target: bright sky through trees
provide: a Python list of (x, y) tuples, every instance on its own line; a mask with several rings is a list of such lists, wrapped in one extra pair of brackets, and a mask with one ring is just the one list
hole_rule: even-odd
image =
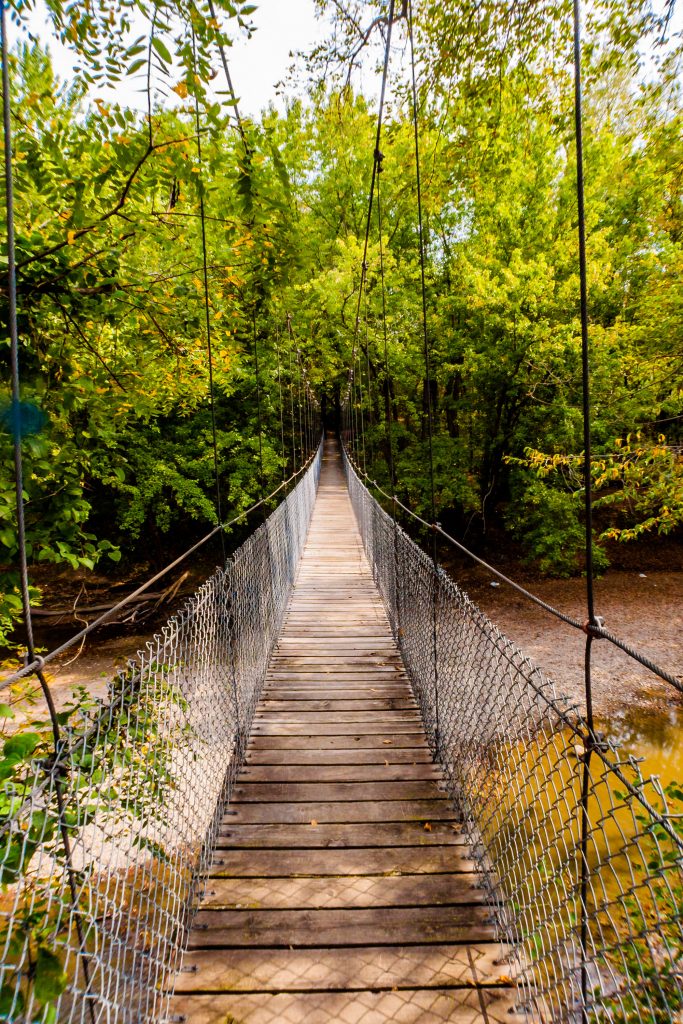
[[(314, 0), (261, 0), (252, 18), (257, 30), (250, 39), (244, 33), (235, 42), (229, 54), (231, 72), (243, 113), (254, 118), (272, 101), (281, 107), (282, 103), (276, 93), (276, 86), (286, 75), (293, 60), (290, 54), (297, 50), (306, 50), (323, 37), (325, 22), (315, 19)], [(69, 81), (73, 76), (74, 58), (72, 52), (55, 40), (44, 6), (39, 2), (30, 18), (30, 28), (51, 51), (56, 71), (61, 78)], [(116, 94), (107, 90), (90, 88), (89, 95), (93, 98), (98, 97), (108, 102), (115, 99), (131, 108), (146, 110), (146, 97), (143, 80), (124, 80), (116, 90)], [(145, 30), (141, 23), (140, 34)]]

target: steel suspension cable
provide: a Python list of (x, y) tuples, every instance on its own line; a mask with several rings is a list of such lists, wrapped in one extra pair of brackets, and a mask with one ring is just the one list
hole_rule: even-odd
[(437, 626), (438, 608), (438, 580), (439, 576), (433, 446), (432, 386), (431, 381), (430, 350), (427, 317), (424, 232), (423, 220), (418, 119), (418, 108), (413, 23), (412, 0), (408, 0), (408, 26), (410, 50), (413, 127), (415, 158), (419, 252), (424, 359), (428, 436), (428, 454), (430, 489), (432, 558), (434, 571), (433, 586), (432, 641), (433, 646), (436, 740), (438, 748), (440, 733), (440, 715)]
[(252, 312), (253, 353), (255, 374), (257, 407), (258, 435), (258, 444), (260, 475), (259, 479), (260, 483), (259, 489), (261, 498), (263, 498), (265, 480), (264, 475), (263, 452), (263, 435), (261, 402), (260, 385), (259, 362), (257, 335), (256, 312), (255, 306)]
[[(431, 367), (427, 314), (424, 234), (420, 163), (420, 153), (418, 119), (418, 106), (413, 28), (413, 17), (412, 0), (408, 0), (408, 22), (411, 68), (412, 110), (416, 172), (417, 207), (418, 219), (418, 234), (421, 292), (423, 347), (425, 372), (426, 403), (428, 434), (428, 445), (431, 513), (433, 524), (436, 524), (436, 510), (433, 447), (433, 426)], [(433, 541), (433, 556), (436, 567), (436, 538), (434, 534)]]
[(52, 780), (57, 804), (59, 834), (64, 851), (67, 881), (78, 941), (78, 957), (83, 969), (90, 1024), (95, 1024), (95, 1010), (91, 987), (90, 959), (86, 950), (85, 931), (78, 899), (77, 874), (74, 865), (71, 838), (65, 817), (66, 805), (61, 774), (61, 762), (63, 747), (60, 724), (51, 690), (43, 670), (47, 659), (36, 655), (30, 597), (26, 538), (22, 441), (23, 424), (19, 354), (14, 203), (13, 149), (6, 12), (6, 6), (3, 2), (0, 14), (0, 47), (2, 63), (2, 104), (8, 282), (11, 379), (11, 403), (10, 422), (13, 438), (13, 445), (21, 601), (26, 639), (26, 674), (30, 670), (36, 675), (47, 707), (53, 739), (53, 757), (45, 760), (45, 770)]
[[(388, 23), (379, 102), (371, 180), (369, 192), (360, 285), (358, 295), (353, 342), (354, 354), (357, 344), (359, 329), (363, 287), (366, 282), (367, 258), (372, 216), (373, 200), (379, 164), (382, 158), (380, 147), (390, 55), (392, 32), (395, 10), (395, 0), (390, 0), (388, 16)], [(354, 360), (352, 355), (352, 365)]]
[(374, 464), (374, 442), (373, 438), (374, 432), (374, 413), (372, 391), (372, 385), (370, 351), (369, 327), (368, 312), (368, 295), (365, 289), (364, 306), (365, 344), (367, 389), (368, 395), (368, 441), (370, 465)]
[[(437, 523), (435, 527), (437, 534), (467, 557), (478, 564), (522, 596), (565, 624), (585, 634), (590, 633), (595, 639), (605, 639), (651, 672), (683, 693), (683, 681), (660, 666), (634, 647), (598, 623), (594, 625), (561, 611), (521, 585), (476, 554), (447, 532)], [(358, 465), (354, 464), (355, 471), (365, 477), (366, 481), (384, 497), (398, 507), (419, 525), (429, 530), (434, 529), (434, 525), (416, 513), (394, 494), (388, 493), (373, 479), (368, 474), (364, 474)]]
[(220, 530), (227, 530), (258, 510), (274, 498), (285, 488), (306, 470), (315, 457), (315, 452), (309, 460), (266, 496), (238, 513), (228, 521), (220, 523), (175, 559), (164, 567), (133, 591), (104, 612), (84, 628), (42, 657), (36, 656), (33, 661), (11, 674), (0, 682), (0, 692), (26, 676), (39, 673), (43, 667), (80, 642), (91, 633), (148, 590), (161, 579), (184, 562), (210, 541)]
[[(243, 123), (238, 107), (237, 97), (232, 80), (223, 42), (217, 43), (231, 99), (231, 103), (235, 116), (236, 126), (248, 154), (251, 151), (247, 141)], [(215, 8), (213, 0), (209, 0), (209, 10), (214, 23), (218, 24)]]
[(383, 227), (381, 197), (381, 184), (382, 163), (381, 160), (378, 169), (376, 188), (377, 192), (377, 201), (378, 223), (382, 309), (383, 337), (385, 409), (385, 423), (387, 442), (387, 451), (392, 492), (396, 488), (396, 484), (393, 448), (393, 432), (391, 390), (391, 378), (388, 355), (388, 339), (385, 272), (384, 265), (384, 251), (382, 233)]
[(279, 410), (282, 458), (282, 469), (283, 481), (286, 477), (287, 461), (285, 446), (284, 415), (281, 369), (280, 344), (279, 327), (276, 326), (276, 340), (275, 344), (277, 361), (277, 374), (279, 398)]
[[(588, 319), (585, 203), (583, 152), (581, 53), (581, 17), (580, 0), (573, 0), (573, 34), (574, 102), (576, 158), (576, 193), (578, 212), (579, 269), (582, 372), (582, 401), (584, 456), (583, 460), (587, 622), (591, 627), (597, 624), (594, 602), (592, 502), (590, 373)], [(589, 1024), (589, 944), (588, 902), (590, 875), (588, 848), (591, 826), (589, 815), (589, 804), (591, 781), (590, 764), (596, 741), (593, 712), (591, 668), (593, 635), (588, 631), (585, 642), (584, 673), (587, 731), (582, 767), (580, 865), (580, 929), (581, 966), (580, 975), (582, 1024)]]
[(296, 441), (295, 422), (294, 399), (294, 379), (292, 357), (293, 342), (292, 329), (292, 321), (291, 314), (287, 312), (287, 329), (289, 341), (288, 352), (289, 385), (290, 401), (290, 417), (291, 433), (292, 451), (293, 469), (296, 470)]
[(299, 435), (301, 458), (302, 463), (305, 459), (304, 437), (303, 428), (302, 397), (302, 377), (300, 352), (297, 346), (296, 354), (297, 372), (297, 403), (298, 413)]
[[(208, 263), (206, 228), (206, 217), (204, 199), (204, 187), (202, 171), (201, 125), (198, 94), (195, 89), (195, 120), (197, 143), (197, 155), (199, 170), (197, 184), (199, 200), (202, 254), (202, 265), (205, 321), (207, 344), (207, 356), (209, 379), (209, 391), (216, 502), (218, 523), (222, 521), (222, 500), (220, 479), (213, 370), (213, 358)], [(196, 67), (196, 36), (192, 29), (192, 39), (193, 61)], [(220, 534), (223, 563), (226, 559), (226, 551), (224, 533)]]

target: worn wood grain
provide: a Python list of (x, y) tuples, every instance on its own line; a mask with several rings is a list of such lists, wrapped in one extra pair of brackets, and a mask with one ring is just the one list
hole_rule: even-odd
[(359, 763), (355, 765), (342, 764), (332, 765), (322, 765), (318, 763), (310, 765), (246, 765), (240, 776), (243, 781), (251, 783), (274, 783), (281, 785), (296, 783), (316, 784), (329, 783), (430, 781), (439, 778), (438, 770), (432, 763), (416, 764), (392, 764), (387, 761), (380, 764)]
[(258, 848), (294, 850), (300, 848), (354, 848), (386, 846), (391, 848), (402, 846), (462, 845), (466, 842), (457, 822), (433, 822), (412, 821), (399, 823), (373, 822), (334, 824), (317, 823), (314, 827), (309, 822), (301, 824), (223, 824), (220, 830), (220, 837), (230, 849)]
[(380, 875), (472, 872), (474, 865), (465, 847), (456, 845), (421, 847), (389, 847), (350, 849), (269, 850), (255, 849), (246, 854), (241, 850), (223, 849), (230, 841), (221, 836), (217, 844), (215, 857), (210, 867), (210, 875), (214, 877), (257, 877), (350, 876), (362, 874), (370, 876)]
[(266, 746), (258, 748), (250, 746), (247, 753), (246, 767), (271, 765), (316, 767), (372, 765), (401, 764), (411, 765), (422, 764), (432, 764), (431, 754), (427, 746), (415, 747), (402, 747), (380, 745), (368, 748), (356, 746), (352, 748), (326, 749), (315, 747), (284, 749)]
[[(174, 1002), (174, 1012), (194, 1024), (390, 1024), (515, 1024), (522, 1024), (525, 1018), (514, 1012), (517, 997), (514, 989), (425, 988), (388, 990), (376, 989), (369, 990), (349, 987), (346, 991), (327, 992), (323, 991), (202, 995), (178, 997)], [(481, 1012), (484, 1005), (486, 1017)]]
[(186, 993), (206, 991), (223, 992), (253, 991), (254, 987), (271, 992), (309, 990), (314, 987), (322, 991), (333, 989), (390, 989), (435, 988), (455, 986), (474, 987), (481, 978), (490, 986), (510, 985), (509, 966), (505, 961), (504, 948), (494, 943), (468, 946), (443, 944), (431, 945), (329, 949), (324, 948), (271, 950), (266, 960), (260, 951), (242, 950), (189, 952), (185, 961), (188, 971), (179, 976), (176, 991)]
[(440, 770), (434, 765), (415, 701), (362, 547), (335, 453), (328, 449), (313, 519), (282, 634), (270, 663), (261, 700), (255, 714), (244, 765), (219, 828), (203, 903), (195, 919), (182, 971), (177, 975), (171, 1012), (195, 1024), (503, 1024), (519, 1023), (504, 949), (495, 943), (491, 915), (456, 813), (443, 789)]
[(384, 782), (338, 783), (324, 782), (302, 783), (289, 782), (283, 783), (273, 782), (269, 783), (245, 781), (235, 786), (233, 790), (233, 800), (234, 804), (246, 802), (263, 803), (279, 801), (292, 802), (356, 802), (360, 797), (367, 801), (423, 800), (438, 799), (442, 794), (435, 781), (411, 781), (404, 779), (400, 781)]
[(484, 903), (484, 891), (473, 887), (471, 874), (467, 873), (454, 877), (452, 873), (423, 874), (417, 875), (346, 876), (282, 877), (275, 882), (272, 877), (212, 877), (203, 902), (203, 910), (273, 909), (291, 909), (368, 908), (385, 906), (404, 907)]
[(240, 948), (260, 946), (269, 948), (331, 946), (353, 947), (382, 944), (394, 945), (494, 941), (495, 933), (488, 908), (476, 904), (471, 906), (388, 907), (321, 910), (235, 911), (230, 912), (199, 910), (190, 939), (189, 948), (234, 947)]
[(239, 823), (304, 823), (315, 820), (321, 823), (342, 823), (355, 822), (456, 821), (457, 815), (448, 800), (393, 800), (385, 804), (359, 799), (345, 802), (253, 803), (231, 804), (231, 814), (225, 817), (226, 822)]
[(372, 734), (364, 734), (318, 735), (314, 738), (310, 733), (303, 732), (299, 735), (285, 735), (253, 733), (250, 739), (250, 749), (258, 750), (269, 749), (293, 750), (298, 749), (309, 750), (315, 748), (324, 750), (345, 749), (374, 749), (380, 751), (386, 747), (419, 749), (428, 750), (428, 745), (423, 732), (394, 733), (388, 730)]

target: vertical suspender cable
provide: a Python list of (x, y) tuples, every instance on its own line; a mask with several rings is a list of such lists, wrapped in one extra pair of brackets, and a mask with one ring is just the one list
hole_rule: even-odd
[(277, 373), (279, 397), (280, 432), (281, 436), (282, 468), (283, 482), (287, 477), (287, 460), (285, 448), (284, 414), (281, 372), (280, 341), (279, 332), (279, 328), (276, 328), (276, 343)]
[(373, 442), (374, 422), (374, 416), (372, 392), (370, 351), (368, 313), (368, 297), (366, 288), (365, 295), (364, 315), (365, 327), (365, 342), (366, 372), (368, 403), (368, 444), (370, 465), (372, 466), (374, 462), (374, 446)]
[[(258, 442), (260, 477), (260, 489), (259, 497), (263, 501), (264, 493), (263, 435), (260, 384), (259, 361), (257, 336), (256, 309), (252, 309), (252, 322), (253, 352), (256, 387), (258, 432)], [(267, 515), (265, 508), (264, 515)]]
[[(408, 17), (411, 58), (412, 92), (414, 143), (416, 167), (416, 177), (419, 255), (420, 264), (423, 342), (428, 432), (430, 495), (432, 523), (436, 521), (433, 445), (433, 420), (431, 394), (431, 381), (430, 350), (427, 321), (424, 238), (422, 206), (417, 95), (413, 29), (412, 0), (408, 2)], [(434, 562), (436, 567), (436, 535), (434, 532), (433, 541)]]
[(363, 291), (366, 279), (368, 246), (372, 215), (373, 199), (378, 170), (382, 157), (380, 149), (381, 133), (385, 100), (393, 25), (395, 9), (395, 0), (390, 0), (388, 16), (388, 25), (380, 95), (371, 181), (369, 194), (360, 285), (358, 295), (355, 323), (352, 362), (353, 366), (359, 330), (361, 306)]
[[(6, 7), (3, 1), (0, 13), (0, 23), (2, 70), (5, 198), (6, 211), (9, 308), (9, 328), (11, 348), (11, 382), (12, 386), (11, 425), (13, 437), (17, 525), (20, 571), (20, 587), (26, 639), (28, 664), (36, 661), (28, 572), (23, 489), (22, 422), (17, 303), (13, 172), (9, 69), (9, 58), (7, 40)], [(85, 981), (85, 994), (91, 1024), (95, 1024), (94, 999), (91, 990), (90, 963), (86, 951), (85, 936), (81, 911), (78, 905), (77, 876), (74, 867), (71, 839), (65, 819), (66, 806), (60, 773), (61, 733), (53, 696), (41, 666), (35, 670), (47, 707), (53, 735), (54, 759), (47, 769), (52, 778), (57, 805), (60, 836), (64, 850), (71, 906), (79, 944), (79, 954)]]
[(358, 365), (358, 371), (357, 380), (359, 400), (360, 433), (361, 445), (361, 450), (364, 475), (367, 473), (367, 465), (365, 439), (364, 414), (364, 399), (362, 383), (362, 369), (360, 353), (357, 349), (356, 354)]
[(297, 372), (297, 399), (298, 413), (299, 437), (301, 457), (302, 466), (306, 460), (306, 456), (304, 444), (303, 422), (302, 409), (302, 374), (300, 352), (298, 347), (296, 352)]
[(384, 267), (384, 256), (382, 234), (383, 225), (382, 221), (381, 190), (380, 186), (382, 167), (380, 158), (377, 177), (377, 200), (380, 266), (382, 309), (384, 369), (385, 379), (384, 383), (385, 401), (385, 423), (387, 442), (387, 449), (392, 495), (396, 486), (393, 448), (393, 433), (391, 391), (391, 378), (389, 368), (388, 349), (385, 276)]
[[(242, 140), (246, 151), (249, 152), (249, 147), (247, 142), (243, 124), (238, 107), (237, 99), (229, 69), (225, 48), (222, 43), (218, 43), (218, 47), (231, 99), (231, 103), (235, 116), (236, 126)], [(216, 11), (213, 0), (209, 0), (208, 4), (211, 17), (216, 25), (217, 23)]]
[[(209, 378), (209, 391), (214, 469), (216, 501), (218, 522), (223, 522), (218, 450), (213, 371), (213, 357), (208, 272), (208, 265), (204, 195), (204, 186), (202, 168), (201, 127), (198, 95), (195, 90), (195, 118), (197, 142), (197, 157), (199, 166), (198, 187), (201, 231), (204, 307), (207, 344), (207, 355)], [(224, 531), (220, 532), (223, 561), (225, 564), (226, 554)], [(196, 38), (193, 29), (192, 38), (193, 57), (196, 65)]]
[(386, 301), (386, 290), (384, 266), (383, 231), (381, 193), (381, 179), (382, 165), (380, 161), (377, 178), (377, 200), (382, 310), (383, 334), (384, 378), (385, 422), (388, 462), (391, 484), (393, 531), (393, 569), (395, 632), (399, 645), (402, 641), (399, 561), (398, 555), (399, 549), (396, 492), (396, 480), (393, 444), (392, 380), (390, 372), (388, 353), (388, 339)]
[(295, 422), (294, 399), (294, 379), (292, 357), (293, 339), (292, 332), (291, 313), (287, 313), (287, 318), (286, 322), (289, 342), (288, 351), (289, 386), (290, 402), (290, 421), (291, 433), (292, 455), (292, 473), (296, 472), (296, 439)]
[(588, 1024), (589, 1014), (588, 940), (589, 936), (588, 899), (590, 872), (588, 861), (588, 839), (590, 832), (589, 807), (591, 780), (590, 767), (595, 741), (591, 674), (592, 636), (590, 628), (600, 624), (595, 615), (593, 577), (590, 376), (588, 322), (585, 199), (583, 157), (581, 57), (581, 15), (580, 0), (573, 0), (573, 33), (574, 101), (576, 156), (576, 189), (578, 213), (579, 267), (580, 277), (580, 309), (582, 356), (583, 426), (584, 454), (583, 466), (584, 488), (586, 583), (587, 615), (584, 672), (587, 730), (583, 763), (581, 794), (580, 883), (581, 1013), (582, 1024)]
[(11, 421), (13, 437), (18, 541), (20, 568), (20, 587), (29, 661), (34, 661), (34, 643), (26, 549), (25, 521), (23, 491), (22, 418), (20, 385), (17, 307), (13, 172), (12, 163), (12, 143), (7, 38), (6, 31), (6, 6), (2, 2), (2, 69), (4, 148), (5, 198), (6, 211), (9, 306), (9, 327), (11, 346), (11, 370), (12, 398)]
[(408, 19), (411, 65), (412, 98), (418, 219), (418, 232), (420, 267), (425, 376), (428, 434), (430, 493), (432, 533), (433, 585), (432, 635), (433, 647), (435, 710), (435, 736), (437, 749), (440, 741), (440, 723), (437, 624), (437, 609), (439, 578), (437, 556), (436, 510), (434, 473), (432, 396), (429, 340), (427, 319), (424, 238), (422, 207), (418, 121), (418, 109), (414, 44), (412, 0), (408, 0)]

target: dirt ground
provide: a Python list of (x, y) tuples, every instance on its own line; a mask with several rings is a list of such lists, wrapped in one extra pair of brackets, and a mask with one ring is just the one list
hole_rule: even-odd
[[(683, 571), (657, 571), (648, 572), (612, 571), (596, 582), (596, 607), (609, 629), (635, 646), (668, 671), (683, 678)], [(526, 652), (566, 695), (581, 703), (583, 695), (584, 635), (567, 626), (502, 584), (493, 586), (490, 575), (480, 568), (450, 569), (453, 576), (496, 625)], [(670, 710), (677, 704), (683, 709), (683, 699), (669, 686), (605, 640), (593, 644), (593, 684), (596, 715), (603, 717), (625, 709)], [(162, 621), (156, 620), (137, 628), (104, 627), (104, 633), (89, 638), (81, 653), (71, 651), (50, 667), (51, 683), (58, 706), (66, 700), (75, 685), (84, 684), (93, 694), (104, 695), (108, 679), (139, 651)], [(556, 607), (576, 617), (585, 618), (585, 584), (582, 579), (560, 580), (521, 580), (533, 592)], [(46, 647), (52, 646), (50, 633), (40, 638)]]
[[(663, 668), (683, 680), (683, 571), (631, 572), (614, 570), (595, 582), (596, 612), (604, 618), (606, 628), (638, 649)], [(491, 577), (482, 570), (463, 572), (462, 585), (481, 609), (507, 636), (521, 647), (557, 685), (559, 692), (583, 702), (585, 636), (556, 619), (503, 584), (493, 586)], [(683, 700), (670, 685), (662, 681), (606, 640), (593, 643), (593, 689), (596, 714), (603, 717), (623, 707), (666, 708)], [(586, 619), (585, 582), (582, 578), (566, 580), (535, 580), (523, 584), (548, 603), (581, 620)]]

